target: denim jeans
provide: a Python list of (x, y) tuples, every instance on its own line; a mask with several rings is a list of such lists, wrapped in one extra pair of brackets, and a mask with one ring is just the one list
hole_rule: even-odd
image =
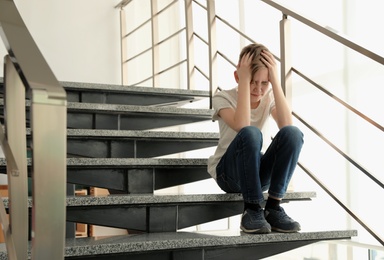
[(303, 143), (303, 134), (296, 126), (288, 126), (281, 128), (272, 141), (265, 153), (261, 152), (263, 141), (262, 133), (259, 129), (253, 126), (247, 126), (240, 130), (227, 149), (216, 168), (217, 174), (217, 182), (221, 189), (228, 193), (242, 193), (245, 203), (260, 204), (264, 201), (263, 192), (267, 190), (270, 195), (277, 198), (283, 198), (286, 192), (287, 188), (296, 166)]

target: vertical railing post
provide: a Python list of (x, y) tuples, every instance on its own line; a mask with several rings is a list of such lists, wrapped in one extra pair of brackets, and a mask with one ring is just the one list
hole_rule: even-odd
[(218, 87), (217, 68), (217, 55), (216, 32), (216, 22), (215, 5), (215, 1), (213, 0), (207, 0), (207, 7), (208, 31), (209, 53), (209, 78), (210, 82), (209, 86), (210, 100), (210, 108), (212, 108), (212, 101), (213, 93), (214, 89)]
[(51, 98), (45, 90), (34, 89), (31, 95), (31, 119), (33, 154), (33, 163), (32, 167), (33, 181), (32, 195), (33, 199), (32, 214), (32, 220), (33, 224), (32, 231), (32, 259), (63, 259), (64, 254), (65, 236), (66, 210), (66, 133), (67, 112), (65, 99), (59, 99)]
[(151, 22), (152, 42), (152, 81), (153, 87), (158, 86), (157, 81), (159, 69), (159, 58), (160, 60), (159, 53), (159, 49), (157, 45), (159, 41), (159, 37), (158, 28), (159, 28), (157, 15), (158, 9), (157, 0), (151, 0)]
[(128, 85), (128, 81), (127, 76), (128, 75), (127, 68), (126, 59), (127, 61), (127, 48), (126, 44), (127, 40), (126, 21), (126, 16), (125, 11), (123, 7), (121, 7), (120, 10), (120, 30), (121, 58), (121, 77), (122, 85)]
[(9, 192), (10, 227), (17, 256), (17, 259), (27, 259), (28, 247), (28, 183), (27, 156), (26, 131), (25, 92), (25, 88), (8, 54), (5, 58), (5, 78), (4, 82), (5, 90), (5, 131), (9, 146), (15, 159), (15, 162), (18, 167), (17, 172), (7, 166), (7, 172)]
[(195, 87), (194, 72), (195, 63), (194, 65), (194, 44), (193, 23), (192, 0), (185, 0), (185, 17), (186, 31), (186, 35), (187, 67), (187, 89), (194, 89)]
[(291, 29), (290, 22), (285, 14), (283, 14), (283, 18), (280, 22), (280, 47), (281, 69), (281, 82), (283, 90), (285, 94), (290, 107), (292, 107), (292, 72), (291, 67), (292, 69), (291, 48)]

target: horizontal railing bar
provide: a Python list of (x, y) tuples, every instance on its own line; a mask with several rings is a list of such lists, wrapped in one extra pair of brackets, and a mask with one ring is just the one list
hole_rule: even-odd
[(302, 15), (297, 12), (291, 10), (271, 0), (261, 0), (265, 3), (281, 11), (284, 15), (288, 15), (310, 27), (319, 32), (348, 47), (348, 48), (352, 49), (361, 54), (372, 59), (379, 63), (384, 65), (384, 58), (377, 54), (361, 46), (350, 40), (345, 36), (332, 30), (320, 25), (312, 20), (308, 19)]
[(196, 33), (192, 34), (194, 35), (204, 43), (207, 45), (208, 45), (208, 41), (207, 41), (198, 34)]
[(125, 63), (130, 62), (132, 60), (137, 58), (143, 54), (153, 49), (151, 48), (153, 47), (150, 47), (146, 49), (139, 53), (134, 56), (131, 57), (125, 61), (123, 62)]
[(199, 72), (208, 80), (209, 80), (209, 76), (204, 73), (198, 66), (195, 66), (195, 69)]
[[(184, 30), (186, 29), (184, 28), (183, 28), (169, 36), (163, 40), (155, 44), (154, 47), (156, 47), (175, 36), (180, 33)], [(153, 47), (150, 47), (146, 49), (139, 53), (134, 56), (131, 57), (125, 61), (123, 62), (126, 63), (136, 58), (149, 51), (153, 49)]]
[(351, 111), (366, 121), (374, 126), (380, 130), (384, 132), (384, 127), (356, 109), (341, 99), (339, 98), (311, 79), (293, 67), (292, 70), (293, 71), (301, 77), (326, 94)]
[(134, 29), (132, 30), (124, 36), (123, 37), (123, 38), (127, 38), (128, 37), (143, 27), (148, 23), (151, 22), (152, 19), (150, 18), (148, 19)]
[(193, 2), (202, 8), (206, 10), (207, 10), (207, 8), (199, 2), (195, 0), (193, 0)]
[(142, 83), (155, 77), (156, 76), (161, 74), (169, 70), (171, 70), (171, 69), (180, 65), (184, 62), (186, 62), (186, 59), (185, 59), (181, 61), (161, 71), (152, 76), (146, 78), (140, 81), (130, 85), (136, 86)]
[(181, 65), (183, 63), (187, 61), (185, 58), (184, 60), (182, 60), (175, 64), (163, 70), (162, 70), (155, 74), (155, 75), (159, 75), (168, 71), (176, 67)]
[[(133, 34), (133, 33), (137, 31), (147, 24), (148, 23), (152, 21), (152, 18), (150, 18), (148, 19), (134, 29), (132, 30), (123, 37), (126, 38)], [(168, 8), (173, 4), (177, 2), (177, 0), (174, 0), (174, 1), (165, 7), (165, 8), (153, 15), (153, 17), (155, 17), (162, 13), (164, 10)], [(133, 0), (129, 0), (131, 1)], [(116, 7), (118, 7), (117, 5)]]
[(294, 112), (291, 113), (301, 122), (319, 137), (329, 145), (341, 155), (358, 169), (362, 172), (373, 181), (382, 188), (384, 189), (384, 184), (378, 179), (370, 173), (354, 160), (324, 136), (316, 129), (299, 116)]
[(233, 30), (235, 31), (243, 37), (249, 41), (253, 43), (257, 42), (236, 28), (224, 19), (217, 15), (216, 16), (217, 20), (218, 19)]
[(133, 1), (131, 0), (122, 0), (120, 3), (115, 6), (115, 8), (122, 8), (129, 4), (129, 3)]
[(310, 172), (310, 170), (305, 167), (302, 163), (298, 162), (299, 167), (305, 172), (331, 197), (352, 217), (362, 226), (378, 241), (384, 246), (384, 240), (376, 233), (363, 221), (348, 207), (334, 194), (333, 194), (331, 190), (320, 181), (314, 174)]
[(236, 68), (236, 64), (230, 60), (227, 56), (222, 53), (223, 52), (218, 51), (217, 53), (222, 57), (229, 63)]
[(168, 9), (173, 5), (178, 2), (178, 0), (174, 0), (174, 1), (170, 3), (162, 9), (155, 14), (154, 13), (154, 17), (159, 15), (164, 12), (164, 11)]
[(183, 27), (185, 28), (182, 28), (172, 34), (155, 44), (155, 46), (157, 46), (176, 36), (185, 30), (187, 28)]

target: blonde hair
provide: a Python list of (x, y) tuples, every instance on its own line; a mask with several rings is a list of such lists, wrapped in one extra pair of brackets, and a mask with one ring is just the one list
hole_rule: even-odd
[(249, 53), (252, 55), (253, 55), (251, 66), (252, 76), (261, 68), (266, 68), (266, 66), (261, 60), (262, 56), (261, 55), (262, 50), (267, 50), (268, 52), (268, 48), (261, 44), (257, 43), (253, 43), (244, 47), (241, 52), (239, 56), (239, 63), (241, 59), (241, 58), (248, 53)]

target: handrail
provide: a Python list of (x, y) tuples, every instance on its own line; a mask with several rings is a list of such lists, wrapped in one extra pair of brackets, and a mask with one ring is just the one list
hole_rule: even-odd
[(5, 56), (4, 65), (4, 91), (5, 135), (16, 161), (19, 171), (19, 175), (12, 175), (9, 154), (6, 154), (8, 164), (7, 168), (9, 195), (12, 204), (9, 210), (11, 235), (6, 237), (7, 243), (14, 243), (16, 255), (12, 259), (28, 259), (28, 200), (26, 138), (25, 94), (28, 93), (31, 104), (32, 148), (33, 173), (32, 178), (33, 185), (32, 192), (32, 236), (31, 259), (64, 259), (66, 217), (66, 92), (60, 85), (30, 34), (13, 0), (0, 0), (0, 35), (9, 54)]
[(318, 23), (313, 20), (307, 18), (303, 15), (296, 11), (292, 11), (291, 9), (285, 7), (274, 1), (270, 0), (260, 0), (270, 6), (274, 7), (276, 9), (280, 10), (283, 14), (291, 17), (295, 19), (317, 31), (342, 44), (349, 48), (354, 50), (359, 53), (379, 63), (384, 65), (384, 57), (381, 56), (367, 49), (349, 39), (345, 36), (330, 29), (325, 26), (322, 26)]

